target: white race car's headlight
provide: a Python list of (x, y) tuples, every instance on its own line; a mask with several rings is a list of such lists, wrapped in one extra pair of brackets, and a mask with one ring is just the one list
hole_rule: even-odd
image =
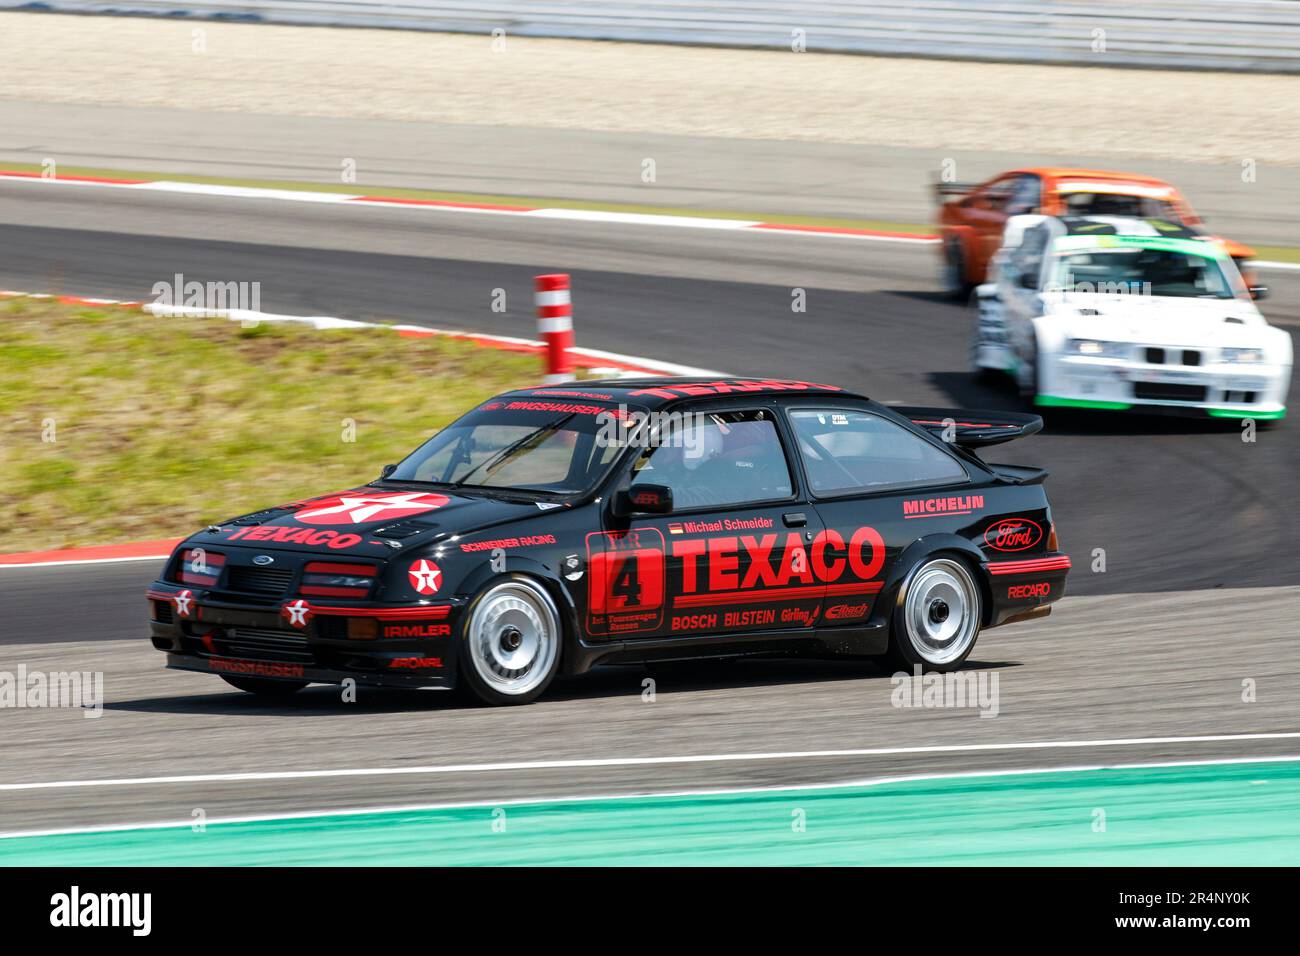
[(1099, 357), (1124, 358), (1129, 348), (1128, 344), (1087, 339), (1070, 339), (1067, 344), (1066, 349), (1067, 353), (1089, 357)]
[(1223, 348), (1221, 354), (1222, 361), (1230, 363), (1260, 363), (1264, 361), (1263, 350), (1258, 348)]

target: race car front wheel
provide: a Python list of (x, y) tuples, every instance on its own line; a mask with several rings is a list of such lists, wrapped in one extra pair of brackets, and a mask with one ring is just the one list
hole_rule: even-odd
[(1032, 335), (1028, 347), (1027, 353), (1021, 359), (1021, 363), (1016, 376), (1018, 388), (1021, 398), (1031, 409), (1035, 407), (1037, 397), (1041, 392), (1041, 376), (1042, 356), (1038, 343), (1036, 335)]
[(222, 679), (237, 689), (263, 697), (285, 697), (293, 694), (307, 686), (309, 682), (227, 675), (222, 674)]
[(526, 577), (515, 577), (489, 586), (476, 598), (470, 608), (461, 646), (459, 675), (463, 687), (481, 702), (492, 705), (524, 704), (532, 701), (543, 693), (557, 672), (560, 655), (561, 626), (555, 604), (543, 586)]
[(890, 646), (890, 656), (894, 664), (910, 670), (918, 664), (925, 672), (948, 672), (958, 668), (973, 649), (980, 629), (982, 609), (981, 592), (966, 565), (956, 558), (936, 557), (923, 560), (914, 570), (898, 596), (894, 614)]

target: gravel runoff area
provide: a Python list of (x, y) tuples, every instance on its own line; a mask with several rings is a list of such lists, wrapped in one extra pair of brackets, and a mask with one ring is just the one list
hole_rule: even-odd
[(489, 36), (10, 12), (0, 14), (0, 99), (460, 123), (873, 144), (956, 150), (990, 149), (1175, 159), (1194, 162), (1300, 164), (1300, 77), (997, 64), (505, 37), (498, 50)]

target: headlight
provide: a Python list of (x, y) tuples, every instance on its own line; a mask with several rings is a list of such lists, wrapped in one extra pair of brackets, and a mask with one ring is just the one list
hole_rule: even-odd
[(1230, 363), (1259, 363), (1264, 361), (1263, 351), (1257, 348), (1224, 348), (1221, 353), (1222, 361)]
[(369, 577), (313, 574), (305, 577), (310, 580), (310, 584), (327, 587), (358, 588), (368, 589), (373, 580)]
[(1107, 357), (1120, 358), (1124, 357), (1129, 347), (1128, 344), (1086, 339), (1071, 339), (1067, 344), (1067, 353), (1091, 357)]
[(313, 561), (306, 564), (299, 588), (299, 595), (334, 598), (366, 598), (369, 594), (376, 575), (376, 566), (368, 564), (350, 564), (322, 561)]

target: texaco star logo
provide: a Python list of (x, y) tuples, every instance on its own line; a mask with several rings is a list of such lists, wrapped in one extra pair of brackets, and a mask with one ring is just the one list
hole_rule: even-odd
[(310, 606), (304, 599), (300, 599), (282, 606), (281, 614), (287, 618), (290, 626), (297, 628), (305, 628), (312, 615), (312, 611)]
[(182, 618), (189, 618), (191, 614), (191, 607), (193, 599), (192, 591), (188, 589), (178, 592), (173, 595), (178, 616)]
[(436, 593), (440, 585), (442, 573), (436, 564), (425, 559), (420, 559), (412, 564), (408, 571), (412, 588), (420, 594), (425, 595)]
[(344, 524), (358, 524), (398, 519), (442, 507), (450, 500), (444, 495), (415, 492), (389, 493), (385, 492), (367, 493), (360, 492), (343, 494), (316, 502), (314, 506), (297, 512), (294, 517), (303, 523), (323, 525)]

